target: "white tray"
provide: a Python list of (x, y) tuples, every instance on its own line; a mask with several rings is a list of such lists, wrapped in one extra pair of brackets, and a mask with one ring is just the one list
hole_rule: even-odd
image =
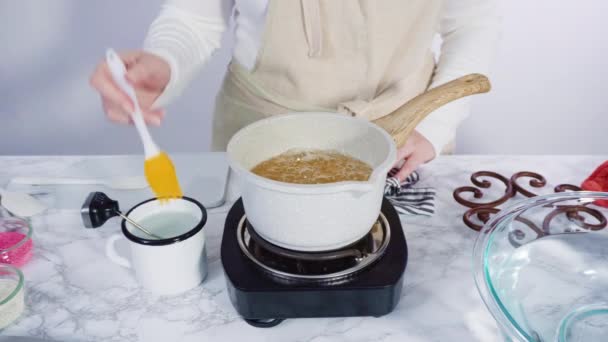
[[(225, 157), (225, 153), (201, 153), (203, 154), (170, 155), (175, 166), (184, 195), (195, 199), (208, 209), (224, 205), (226, 192), (229, 167)], [(120, 203), (121, 210), (125, 212), (138, 203), (154, 197), (150, 188), (135, 190), (115, 190), (99, 185), (46, 185), (40, 186), (15, 184), (10, 182), (6, 186), (8, 190), (22, 191), (30, 193), (49, 193), (38, 198), (54, 209), (79, 209), (90, 192), (99, 191), (103, 192)], [(45, 170), (38, 170), (33, 174), (19, 174), (18, 176), (84, 177), (89, 178), (101, 177), (105, 178), (143, 175), (143, 157), (100, 157), (84, 158), (58, 174), (49, 170), (49, 174), (45, 174)]]

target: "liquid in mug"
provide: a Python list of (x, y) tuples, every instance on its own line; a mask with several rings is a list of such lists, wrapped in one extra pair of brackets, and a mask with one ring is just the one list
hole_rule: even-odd
[[(151, 232), (164, 238), (172, 238), (183, 234), (195, 227), (198, 223), (198, 219), (193, 215), (183, 212), (160, 212), (158, 213), (151, 214), (139, 220), (139, 224)], [(143, 238), (149, 238), (146, 234), (136, 229), (132, 229), (131, 232), (136, 235)]]

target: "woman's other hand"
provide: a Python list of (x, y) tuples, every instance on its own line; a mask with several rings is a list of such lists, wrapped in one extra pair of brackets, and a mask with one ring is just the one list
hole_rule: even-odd
[[(171, 70), (169, 64), (160, 57), (143, 51), (131, 51), (118, 54), (125, 64), (127, 71), (126, 80), (133, 85), (146, 123), (159, 126), (164, 115), (163, 109), (151, 110), (150, 108), (154, 102), (164, 90), (170, 79)], [(96, 68), (90, 78), (90, 83), (100, 94), (104, 110), (108, 118), (112, 121), (125, 124), (132, 123), (130, 114), (134, 109), (134, 105), (127, 95), (114, 83), (107, 65), (104, 59)]]
[(418, 132), (414, 131), (403, 146), (397, 151), (397, 161), (393, 167), (398, 167), (404, 159), (405, 161), (398, 172), (395, 176), (402, 182), (421, 165), (435, 158), (436, 153), (432, 144), (422, 135)]

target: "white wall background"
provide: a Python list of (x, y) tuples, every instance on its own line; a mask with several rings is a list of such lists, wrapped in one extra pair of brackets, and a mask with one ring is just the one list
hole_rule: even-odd
[[(473, 112), (459, 130), (457, 140), (457, 153), (524, 154), (606, 154), (608, 150), (608, 87), (604, 84), (608, 78), (608, 47), (606, 43), (608, 3), (604, 0), (569, 1), (561, 0), (502, 0), (504, 21), (503, 38), (491, 78), (494, 86), (492, 93), (475, 98)], [(162, 0), (98, 1), (55, 0), (51, 1), (23, 0), (0, 0), (0, 154), (88, 154), (141, 153), (141, 147), (134, 128), (109, 123), (103, 115), (98, 97), (88, 85), (88, 77), (108, 46), (118, 49), (138, 48), (148, 25), (157, 13)], [(184, 96), (169, 108), (167, 119), (161, 128), (153, 128), (152, 134), (166, 150), (176, 152), (207, 151), (209, 143), (210, 121), (214, 100), (230, 55), (231, 37), (227, 34), (226, 43)]]

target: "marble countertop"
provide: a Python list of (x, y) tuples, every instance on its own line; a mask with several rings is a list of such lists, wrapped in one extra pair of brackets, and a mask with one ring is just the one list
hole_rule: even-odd
[[(304, 341), (313, 342), (336, 341), (500, 341), (500, 335), (496, 325), (477, 293), (471, 270), (471, 252), (477, 233), (463, 225), (462, 218), (465, 208), (454, 201), (451, 193), (456, 187), (469, 184), (470, 173), (481, 170), (492, 170), (508, 176), (518, 171), (534, 171), (543, 174), (549, 183), (540, 193), (551, 193), (552, 186), (561, 183), (578, 184), (607, 157), (603, 156), (446, 156), (422, 167), (420, 186), (431, 186), (437, 189), (437, 213), (434, 217), (401, 216), (409, 249), (409, 258), (400, 302), (392, 313), (380, 318), (364, 317), (317, 319), (290, 319), (271, 329), (260, 329), (249, 326), (238, 315), (229, 301), (219, 255), (222, 228), (227, 210), (238, 195), (238, 189), (230, 182), (226, 205), (211, 209), (207, 226), (209, 275), (201, 286), (178, 296), (158, 297), (140, 290), (131, 271), (114, 264), (104, 256), (105, 238), (119, 230), (119, 220), (109, 221), (102, 229), (92, 230), (84, 229), (78, 213), (79, 207), (89, 190), (66, 192), (60, 189), (48, 195), (55, 207), (43, 215), (33, 218), (35, 249), (34, 259), (23, 269), (26, 279), (26, 310), (20, 319), (0, 333), (4, 335), (32, 336), (63, 341), (171, 341), (175, 342), (198, 341)], [(10, 178), (19, 175), (104, 175), (139, 172), (140, 160), (131, 156), (65, 157), (16, 157), (0, 157), (0, 185), (6, 184)], [(119, 192), (112, 195), (121, 201), (121, 207), (143, 200), (146, 194), (131, 195)], [(199, 161), (204, 155), (185, 155), (185, 163)], [(93, 167), (91, 163), (105, 167)]]

